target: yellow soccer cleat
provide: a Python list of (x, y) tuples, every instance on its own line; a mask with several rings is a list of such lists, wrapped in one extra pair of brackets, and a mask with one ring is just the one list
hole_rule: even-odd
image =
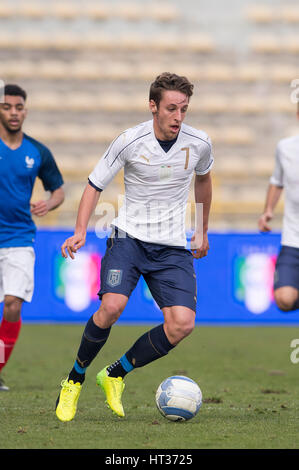
[(106, 403), (115, 414), (120, 417), (124, 417), (125, 415), (121, 400), (122, 393), (125, 387), (122, 377), (114, 378), (116, 377), (109, 377), (107, 374), (107, 366), (97, 374), (97, 384), (101, 387), (104, 392), (106, 396)]
[(56, 403), (56, 415), (58, 419), (64, 422), (71, 421), (74, 417), (76, 413), (77, 407), (77, 403), (81, 392), (82, 386), (79, 382), (75, 383), (71, 380), (65, 379), (61, 384), (62, 388)]

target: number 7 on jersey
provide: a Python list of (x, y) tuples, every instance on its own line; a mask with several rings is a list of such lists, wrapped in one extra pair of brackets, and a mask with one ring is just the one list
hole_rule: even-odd
[(184, 147), (186, 148), (182, 148), (181, 150), (186, 152), (186, 157), (184, 169), (186, 170), (188, 168), (189, 158), (190, 151), (189, 147)]

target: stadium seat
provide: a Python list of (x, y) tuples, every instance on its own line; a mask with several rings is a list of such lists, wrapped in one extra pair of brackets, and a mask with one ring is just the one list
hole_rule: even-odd
[[(124, 80), (132, 82), (145, 81), (147, 82), (164, 70), (171, 70), (172, 66), (168, 60), (133, 64), (126, 62), (115, 61), (107, 62), (104, 69), (98, 61), (74, 60), (63, 61), (43, 59), (37, 63), (29, 60), (0, 62), (0, 72), (2, 77), (20, 77), (31, 78), (65, 79), (96, 80), (108, 79), (113, 81)], [(191, 80), (197, 80), (209, 82), (236, 82), (240, 84), (244, 82), (252, 83), (265, 80), (275, 82), (290, 83), (293, 78), (297, 76), (297, 68), (293, 64), (277, 63), (273, 65), (265, 66), (255, 63), (247, 63), (236, 66), (218, 63), (210, 64), (200, 67), (180, 63), (176, 68), (177, 73), (185, 74)], [(9, 37), (5, 37), (0, 34), (0, 47), (7, 48), (16, 47), (16, 38), (11, 41)], [(70, 47), (77, 48), (73, 43)]]
[(36, 67), (36, 75), (41, 78), (48, 79), (62, 79), (68, 77), (69, 77), (69, 67), (68, 63), (60, 61), (45, 61), (45, 60), (40, 62), (38, 67)]
[(190, 105), (190, 112), (220, 113), (230, 114), (232, 113), (251, 114), (260, 113), (264, 111), (264, 106), (262, 102), (251, 94), (247, 96), (239, 95), (235, 95), (233, 99), (229, 96), (217, 95), (211, 95), (213, 94), (193, 99)]
[(238, 155), (233, 155), (223, 158), (219, 158), (215, 167), (214, 171), (217, 177), (218, 177), (219, 181), (224, 178), (237, 178), (243, 181), (253, 177), (262, 177), (267, 178), (271, 175), (273, 171), (274, 163), (273, 159), (271, 155), (266, 158), (262, 155), (260, 158), (254, 157), (250, 159), (250, 173), (248, 173), (248, 167), (246, 159), (242, 158)]
[(204, 67), (199, 69), (199, 77), (200, 81), (201, 79), (209, 81), (224, 81), (222, 82), (234, 80), (233, 79), (233, 75), (231, 67), (229, 65), (220, 63), (212, 64), (207, 63)]
[(294, 24), (299, 23), (299, 9), (298, 5), (283, 5), (280, 7), (280, 11), (281, 19), (287, 23), (289, 23)]
[(78, 163), (78, 158), (69, 155), (64, 155), (59, 158), (59, 155), (55, 155), (59, 164), (59, 167), (65, 179), (69, 182), (82, 181), (85, 175), (89, 175), (99, 160), (99, 156), (94, 156), (84, 155), (84, 158), (80, 158), (80, 163)]
[(160, 34), (149, 37), (145, 34), (135, 33), (128, 33), (117, 36), (110, 34), (104, 34), (91, 32), (80, 35), (74, 32), (56, 31), (55, 35), (51, 35), (41, 30), (21, 30), (17, 35), (4, 33), (0, 34), (0, 48), (17, 48), (31, 50), (42, 50), (51, 49), (64, 51), (81, 50), (87, 51), (96, 49), (104, 51), (114, 50), (139, 51), (146, 50), (164, 52), (183, 50), (206, 53), (214, 51), (214, 44), (211, 37), (203, 35), (190, 35), (185, 37), (183, 43), (176, 35), (167, 33)]
[(231, 109), (233, 112), (237, 112), (243, 114), (259, 114), (264, 112), (265, 110), (265, 106), (262, 100), (258, 98), (254, 95), (251, 93), (246, 95), (238, 95), (233, 98), (231, 105)]
[(191, 35), (186, 35), (180, 45), (182, 49), (186, 49), (193, 52), (210, 53), (214, 51), (216, 49), (214, 41), (211, 35), (197, 34), (189, 34)]
[(254, 132), (250, 128), (237, 126), (230, 126), (226, 127), (222, 127), (219, 133), (219, 129), (215, 134), (214, 140), (221, 142), (221, 143), (229, 145), (249, 145), (253, 144), (255, 140), (255, 136)]
[(95, 49), (106, 51), (109, 51), (117, 48), (120, 43), (120, 39), (116, 35), (101, 33), (89, 32), (83, 36), (78, 44), (78, 48), (82, 50)]
[(299, 50), (299, 36), (298, 34), (295, 36), (290, 36), (286, 37), (283, 45), (283, 49), (286, 53), (293, 54), (298, 54)]
[(14, 15), (15, 11), (15, 7), (12, 3), (6, 2), (1, 2), (0, 5), (0, 18), (8, 18)]
[(36, 66), (34, 63), (27, 61), (15, 61), (11, 62), (0, 63), (0, 75), (2, 78), (15, 80), (16, 79), (22, 79), (31, 78), (35, 76), (36, 70)]
[(87, 1), (89, 2), (84, 3), (84, 10), (82, 14), (84, 14), (91, 18), (95, 20), (106, 20), (109, 18), (110, 14), (110, 10), (109, 5), (102, 2), (98, 3), (93, 1), (91, 2)]
[(144, 16), (144, 6), (141, 5), (135, 2), (128, 2), (124, 1), (126, 2), (119, 2), (110, 6), (110, 12), (112, 16), (120, 17), (126, 20), (133, 21), (137, 21), (141, 20)]
[[(119, 129), (112, 126), (101, 126), (100, 128), (96, 124), (92, 126), (90, 125), (82, 127), (81, 123), (71, 124), (66, 124), (64, 121), (62, 126), (56, 125), (50, 126), (32, 121), (26, 125), (28, 126), (27, 133), (35, 136), (36, 140), (44, 141), (50, 143), (56, 142), (67, 143), (90, 143), (88, 144), (97, 143), (101, 143), (108, 144), (119, 135)], [(124, 128), (131, 127), (128, 125), (124, 125)]]
[(266, 36), (260, 35), (256, 35), (251, 38), (250, 43), (251, 48), (253, 52), (260, 53), (266, 53), (277, 54), (282, 52), (281, 41), (277, 36), (265, 35)]
[(146, 17), (149, 17), (157, 21), (170, 22), (177, 20), (180, 16), (180, 13), (176, 6), (170, 3), (163, 3), (159, 2), (152, 3), (152, 1), (149, 5), (149, 7), (144, 13)]
[(44, 92), (37, 95), (32, 94), (30, 97), (30, 105), (32, 109), (43, 110), (49, 110), (47, 111), (61, 109), (61, 105), (62, 101), (58, 94), (46, 92)]
[(266, 79), (265, 78), (266, 71), (265, 67), (259, 64), (253, 63), (246, 63), (236, 68), (235, 78), (240, 81), (245, 82), (255, 82)]
[(66, 1), (62, 1), (56, 2), (58, 1), (52, 1), (49, 6), (47, 15), (48, 14), (52, 15), (60, 19), (68, 20), (72, 20), (81, 15), (83, 14), (84, 8), (82, 4), (81, 5), (75, 2), (71, 1), (65, 2)]
[(136, 68), (133, 73), (132, 67), (130, 64), (126, 63), (119, 62), (113, 61), (109, 61), (105, 66), (105, 68), (102, 68), (99, 72), (98, 78), (99, 77), (100, 78), (101, 77), (105, 79), (114, 80), (132, 80), (136, 79)]
[(8, 34), (10, 33), (0, 31), (0, 49), (12, 49), (18, 46), (18, 37), (14, 34)]
[(261, 23), (265, 24), (270, 23), (274, 21), (276, 16), (274, 10), (272, 5), (272, 7), (268, 5), (261, 5), (255, 4), (257, 5), (251, 5), (246, 11), (246, 16), (249, 20), (257, 23)]
[(270, 66), (268, 70), (269, 78), (274, 82), (276, 82), (291, 83), (291, 82), (295, 76), (296, 77), (298, 73), (298, 69), (297, 67), (292, 65), (293, 64), (276, 64), (271, 67)]
[(277, 96), (272, 96), (269, 100), (266, 106), (268, 111), (275, 113), (294, 113), (294, 105), (286, 94), (286, 96), (281, 96), (275, 95)]
[(47, 34), (46, 36), (41, 29), (35, 29), (29, 30), (20, 30), (15, 39), (14, 45), (18, 48), (28, 50), (48, 49), (50, 44), (50, 38)]
[(27, 2), (20, 2), (18, 6), (18, 8), (16, 8), (16, 13), (19, 17), (23, 18), (27, 18), (27, 17), (35, 19), (40, 19), (44, 17), (48, 14), (49, 14), (49, 5), (50, 4), (46, 5), (41, 2), (33, 1), (35, 2), (29, 1), (25, 1)]
[(229, 98), (222, 95), (207, 95), (197, 98), (196, 98), (190, 102), (190, 111), (194, 112), (211, 113), (225, 113), (229, 108), (230, 102)]
[(232, 147), (237, 146), (242, 146), (246, 147), (254, 144), (256, 140), (256, 135), (254, 130), (245, 126), (232, 126), (226, 125), (211, 127), (203, 122), (199, 125), (194, 121), (190, 124), (194, 127), (204, 129), (205, 131), (211, 138), (213, 143), (218, 145), (219, 144)]
[[(80, 92), (79, 91), (67, 93), (42, 91), (38, 93), (33, 92), (30, 96), (30, 106), (36, 110), (53, 110), (60, 111), (63, 103), (64, 110), (73, 111), (100, 111), (117, 112), (119, 113), (132, 111), (137, 112), (145, 112), (149, 109), (146, 97), (142, 94), (124, 94), (116, 93), (112, 94)], [(194, 114), (198, 112), (203, 113), (220, 113), (231, 114), (235, 113), (248, 114), (254, 114), (271, 111), (272, 112), (291, 112), (293, 107), (291, 103), (283, 96), (270, 97), (266, 102), (257, 98), (251, 94), (246, 96), (240, 95), (235, 95), (233, 101), (229, 96), (208, 94), (203, 96), (196, 97), (191, 101), (189, 112)]]
[[(82, 43), (82, 39), (78, 33), (62, 31), (58, 30), (55, 35), (50, 37), (46, 39), (47, 48), (50, 49), (52, 48), (56, 50), (66, 51), (73, 50), (81, 49), (83, 47)], [(46, 40), (43, 38), (44, 42)]]

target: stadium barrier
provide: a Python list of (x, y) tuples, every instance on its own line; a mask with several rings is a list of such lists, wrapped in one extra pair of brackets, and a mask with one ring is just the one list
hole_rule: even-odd
[[(207, 257), (194, 262), (197, 279), (197, 324), (228, 325), (284, 325), (299, 324), (299, 310), (289, 314), (281, 313), (273, 302), (273, 279), (276, 259), (280, 243), (280, 233), (263, 234), (253, 233), (211, 233), (209, 237), (210, 243), (210, 250)], [(36, 243), (35, 290), (32, 302), (24, 305), (23, 322), (62, 322), (85, 322), (99, 306), (97, 294), (99, 288), (101, 260), (105, 252), (107, 233), (90, 231), (87, 237), (87, 243), (76, 255), (75, 260), (62, 258), (60, 248), (63, 242), (73, 232), (62, 230), (41, 230), (37, 232)], [(161, 322), (163, 318), (162, 313), (153, 299), (142, 277), (141, 278), (118, 323), (152, 323)]]

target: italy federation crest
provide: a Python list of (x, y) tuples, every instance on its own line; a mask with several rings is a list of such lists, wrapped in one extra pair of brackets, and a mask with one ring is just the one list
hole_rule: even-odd
[(112, 269), (110, 269), (108, 273), (107, 282), (111, 287), (115, 287), (121, 284), (122, 276), (122, 270)]

